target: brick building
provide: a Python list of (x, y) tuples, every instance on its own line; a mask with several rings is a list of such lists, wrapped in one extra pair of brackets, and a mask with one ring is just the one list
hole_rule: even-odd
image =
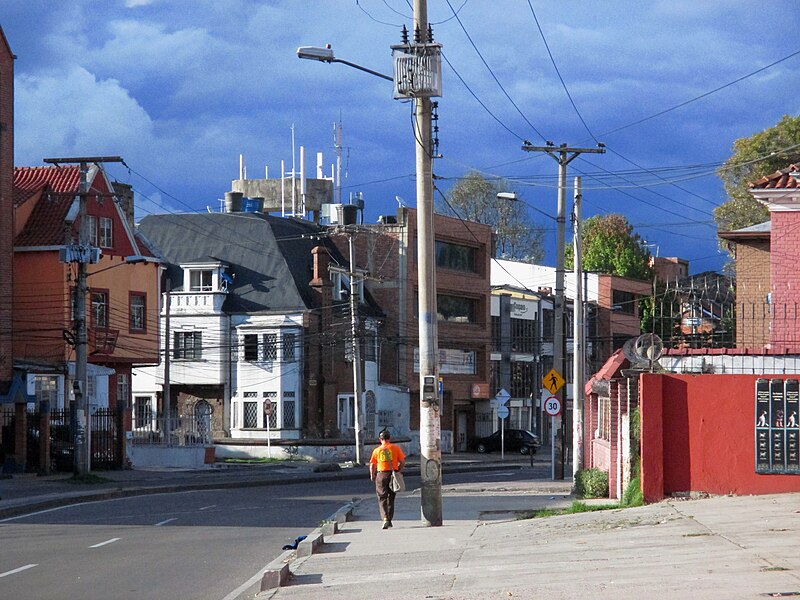
[[(490, 261), (494, 252), (493, 233), (489, 226), (436, 214), (434, 218), (438, 323), (439, 372), (442, 382), (443, 396), (441, 414), (442, 450), (465, 449), (476, 434), (476, 403), (488, 402), (489, 363), (491, 330), (490, 307)], [(410, 430), (419, 431), (419, 399), (417, 259), (416, 209), (402, 207), (395, 217), (382, 217), (379, 224), (361, 226), (355, 240), (357, 267), (370, 273), (365, 285), (386, 314), (380, 330), (380, 381), (410, 388)], [(335, 241), (344, 252), (347, 239), (340, 236)]]
[(798, 166), (792, 165), (752, 183), (751, 192), (755, 199), (768, 205), (771, 221), (734, 231), (719, 233), (719, 237), (735, 244), (737, 291), (737, 346), (741, 347), (795, 350), (800, 347), (800, 329), (797, 324), (797, 264), (800, 257), (800, 231), (797, 211), (800, 206), (800, 186), (797, 180)]
[[(0, 288), (7, 291), (12, 289), (13, 275), (12, 265), (13, 261), (13, 182), (14, 148), (13, 136), (14, 130), (14, 57), (3, 32), (0, 27)], [(11, 343), (12, 293), (0, 294), (0, 393), (6, 393), (5, 388), (11, 380), (13, 365)]]

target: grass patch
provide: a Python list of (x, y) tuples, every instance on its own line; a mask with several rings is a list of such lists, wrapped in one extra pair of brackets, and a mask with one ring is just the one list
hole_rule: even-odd
[(641, 489), (641, 481), (639, 476), (632, 479), (624, 491), (620, 504), (627, 507), (637, 506), (641, 506), (644, 504), (643, 495)]
[(89, 474), (77, 475), (63, 480), (63, 482), (79, 485), (87, 485), (107, 483), (113, 482), (113, 480), (100, 476), (96, 475), (93, 473), (87, 473)]
[(788, 571), (789, 569), (784, 567), (778, 566), (772, 566), (768, 567), (765, 567), (759, 570), (763, 571), (761, 572), (782, 571)]
[(706, 532), (704, 533), (692, 533), (684, 534), (683, 538), (684, 537), (699, 537), (710, 536), (713, 534)]
[(618, 509), (621, 506), (617, 504), (597, 504), (591, 505), (578, 501), (573, 501), (569, 507), (558, 509), (554, 509), (546, 508), (528, 512), (522, 513), (518, 516), (518, 520), (557, 516), (571, 514)]

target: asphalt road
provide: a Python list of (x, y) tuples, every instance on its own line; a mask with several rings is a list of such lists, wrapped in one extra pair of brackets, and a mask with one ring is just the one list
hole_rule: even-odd
[[(355, 497), (374, 502), (372, 484), (367, 480), (328, 480), (322, 483), (185, 492), (132, 497), (74, 505), (0, 521), (0, 598), (20, 600), (109, 599), (223, 599), (282, 552), (282, 547), (317, 527), (319, 523)], [(512, 468), (503, 471), (448, 475), (442, 487), (479, 486), (484, 482), (514, 481), (531, 475)], [(408, 486), (418, 485), (418, 478), (408, 473)]]

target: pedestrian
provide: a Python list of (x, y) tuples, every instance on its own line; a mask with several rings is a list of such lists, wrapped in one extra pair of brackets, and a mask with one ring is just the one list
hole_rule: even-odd
[(393, 471), (401, 472), (406, 458), (401, 448), (390, 441), (391, 436), (388, 430), (384, 429), (379, 434), (381, 445), (373, 450), (370, 460), (370, 479), (374, 481), (379, 505), (380, 513), (383, 520), (383, 529), (392, 528), (392, 522), (396, 492), (391, 488), (392, 476)]

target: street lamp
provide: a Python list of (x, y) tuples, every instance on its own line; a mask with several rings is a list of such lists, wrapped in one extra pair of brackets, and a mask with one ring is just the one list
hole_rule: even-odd
[(330, 47), (299, 47), (297, 53), (299, 58), (331, 63), (336, 62), (344, 64), (394, 83), (394, 98), (413, 99), (415, 106), (415, 150), (417, 209), (418, 298), (419, 320), (420, 434), (421, 512), (423, 524), (429, 526), (442, 526), (441, 467), (441, 443), (440, 394), (438, 390), (438, 356), (436, 286), (434, 262), (433, 185), (431, 135), (432, 112), (431, 97), (441, 96), (441, 47), (433, 41), (433, 34), (427, 19), (427, 0), (413, 0), (413, 42), (409, 44), (408, 31), (403, 27), (403, 44), (392, 46), (395, 77), (391, 77), (353, 63), (335, 57)]
[(379, 72), (375, 71), (354, 63), (341, 59), (335, 57), (330, 44), (328, 44), (324, 47), (306, 46), (298, 47), (297, 52), (298, 58), (329, 63), (340, 63), (365, 72), (389, 81), (393, 81), (393, 77), (388, 76)]

